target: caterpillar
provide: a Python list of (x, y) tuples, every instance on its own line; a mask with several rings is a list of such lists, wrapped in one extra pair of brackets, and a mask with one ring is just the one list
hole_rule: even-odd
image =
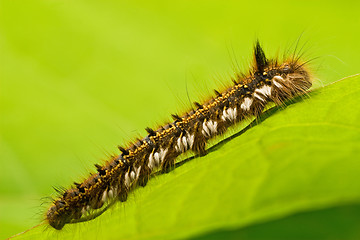
[(129, 193), (138, 186), (145, 186), (154, 172), (168, 172), (175, 166), (177, 157), (190, 150), (196, 155), (202, 156), (206, 154), (206, 147), (209, 140), (225, 132), (230, 127), (246, 118), (253, 117), (257, 118), (263, 111), (266, 105), (271, 102), (280, 105), (285, 101), (299, 95), (305, 94), (312, 85), (312, 78), (306, 62), (300, 60), (300, 56), (293, 55), (281, 62), (277, 59), (267, 59), (260, 43), (256, 40), (253, 51), (254, 57), (253, 65), (247, 74), (238, 73), (232, 79), (233, 85), (222, 92), (214, 90), (216, 95), (203, 103), (194, 102), (195, 108), (183, 115), (172, 114), (173, 121), (155, 130), (151, 128), (146, 128), (148, 135), (130, 144), (126, 147), (118, 147), (121, 153), (113, 157), (102, 165), (95, 164), (97, 171), (80, 183), (75, 183), (67, 190), (59, 191), (59, 196), (53, 200), (46, 213), (45, 219), (49, 225), (58, 230), (62, 229), (65, 224), (91, 220), (99, 215), (116, 201), (126, 202)]

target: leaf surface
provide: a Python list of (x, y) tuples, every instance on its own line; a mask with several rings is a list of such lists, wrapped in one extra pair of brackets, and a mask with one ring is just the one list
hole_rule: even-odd
[(220, 230), (238, 229), (242, 227), (288, 216), (301, 211), (308, 211), (352, 203), (359, 203), (360, 197), (360, 108), (355, 107), (360, 100), (360, 77), (352, 77), (313, 91), (310, 96), (277, 111), (241, 135), (224, 144), (217, 146), (216, 150), (201, 158), (196, 158), (167, 174), (158, 176), (151, 180), (146, 187), (137, 189), (127, 202), (118, 204), (96, 219), (85, 223), (67, 225), (62, 231), (47, 230), (47, 234), (43, 234), (42, 226), (22, 235), (19, 239), (37, 239), (57, 235), (66, 238), (76, 236), (75, 239), (95, 239), (99, 237), (106, 239), (161, 239), (186, 238)]

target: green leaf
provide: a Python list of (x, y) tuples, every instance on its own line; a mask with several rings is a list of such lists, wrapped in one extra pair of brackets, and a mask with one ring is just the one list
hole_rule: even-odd
[[(66, 225), (62, 231), (49, 230), (44, 234), (44, 224), (14, 239), (42, 239), (49, 236), (60, 236), (65, 239), (71, 238), (80, 239), (163, 239), (186, 238), (204, 235), (209, 238), (219, 236), (217, 231), (227, 231), (281, 218), (299, 212), (326, 208), (351, 203), (360, 203), (360, 109), (357, 105), (360, 101), (360, 77), (351, 77), (314, 91), (308, 97), (272, 113), (272, 115), (262, 119), (260, 123), (239, 136), (221, 145), (204, 157), (196, 158), (167, 174), (158, 176), (151, 180), (146, 187), (137, 189), (127, 202), (118, 204), (94, 220), (83, 223)], [(327, 221), (329, 215), (332, 219), (345, 216), (336, 212), (315, 218), (319, 221)], [(325, 229), (320, 235), (324, 238), (334, 233)], [(353, 233), (344, 236), (344, 239), (351, 239)], [(359, 222), (360, 216), (351, 216)], [(275, 224), (274, 229), (282, 228)], [(286, 227), (286, 220), (281, 226)], [(234, 232), (240, 236), (242, 232)], [(261, 224), (258, 230), (262, 231)]]
[(222, 230), (190, 238), (195, 240), (224, 239), (259, 240), (263, 239), (286, 240), (290, 239), (295, 240), (314, 240), (325, 239), (329, 240), (342, 239), (360, 239), (360, 223), (359, 221), (360, 207), (359, 203), (354, 205), (350, 205), (333, 207), (330, 208), (303, 212), (282, 218), (248, 226), (238, 229)]
[[(98, 1), (59, 1), (37, 0), (14, 1), (0, 0), (0, 232), (0, 240), (40, 223), (49, 204), (41, 204), (44, 197), (53, 196), (52, 186), (68, 187), (74, 181), (81, 181), (93, 168), (93, 163), (98, 163), (107, 158), (105, 153), (115, 153), (117, 144), (125, 144), (138, 136), (145, 136), (144, 127), (154, 127), (169, 120), (169, 114), (184, 111), (189, 102), (199, 101), (213, 93), (212, 89), (227, 84), (234, 65), (246, 72), (251, 59), (252, 45), (256, 38), (260, 39), (269, 58), (290, 51), (300, 36), (299, 46), (305, 61), (314, 57), (320, 57), (309, 64), (317, 78), (313, 84), (323, 85), (358, 72), (360, 45), (360, 35), (353, 24), (358, 22), (359, 1), (343, 4), (331, 2), (324, 7), (324, 2), (306, 1), (301, 3), (285, 1), (171, 1), (120, 1), (116, 0)], [(137, 203), (145, 193), (155, 188), (139, 190), (132, 201)], [(131, 202), (120, 206), (127, 218)], [(186, 165), (170, 174), (177, 174)], [(37, 231), (31, 231), (37, 239)], [(339, 119), (343, 113), (342, 108), (339, 112)], [(258, 129), (262, 123), (252, 129)], [(344, 159), (349, 156), (337, 156)], [(202, 161), (208, 157), (193, 161)]]

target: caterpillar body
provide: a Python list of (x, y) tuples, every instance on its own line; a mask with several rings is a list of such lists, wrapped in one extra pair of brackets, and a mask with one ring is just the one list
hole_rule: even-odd
[(58, 230), (62, 229), (65, 224), (85, 221), (95, 218), (102, 211), (118, 200), (123, 202), (127, 200), (129, 192), (138, 186), (146, 186), (151, 174), (158, 171), (167, 172), (173, 168), (177, 157), (187, 151), (191, 151), (199, 155), (206, 155), (206, 147), (208, 140), (224, 133), (229, 127), (246, 118), (253, 116), (258, 117), (262, 112), (267, 103), (273, 102), (279, 105), (286, 100), (305, 93), (312, 86), (311, 75), (305, 62), (301, 61), (299, 57), (291, 56), (286, 60), (280, 63), (277, 59), (267, 59), (258, 40), (254, 46), (254, 63), (248, 74), (237, 74), (233, 79), (234, 84), (223, 92), (215, 91), (216, 96), (203, 103), (194, 103), (196, 108), (181, 116), (176, 114), (172, 115), (174, 121), (155, 130), (147, 127), (148, 136), (131, 144), (127, 148), (119, 147), (121, 154), (114, 156), (103, 165), (95, 165), (97, 171), (81, 183), (76, 183), (68, 189), (61, 192), (59, 197), (54, 199), (46, 214), (45, 218), (49, 225)]

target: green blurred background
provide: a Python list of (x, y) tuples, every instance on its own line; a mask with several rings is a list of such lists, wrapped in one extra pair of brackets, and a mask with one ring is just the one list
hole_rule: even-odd
[(0, 233), (0, 238), (8, 237), (39, 223), (46, 205), (41, 205), (43, 197), (53, 194), (52, 186), (67, 186), (74, 180), (79, 180), (93, 169), (91, 164), (106, 159), (107, 154), (116, 152), (116, 146), (145, 133), (145, 126), (155, 126), (168, 120), (168, 114), (185, 110), (189, 105), (187, 94), (192, 101), (200, 100), (223, 82), (227, 83), (237, 61), (241, 68), (246, 69), (251, 58), (252, 46), (255, 39), (259, 38), (270, 56), (291, 48), (299, 37), (307, 58), (320, 57), (311, 63), (315, 73), (317, 87), (359, 72), (360, 32), (359, 1), (255, 1), (251, 2), (233, 1), (94, 1), (36, 0), (22, 1), (0, 0)]

